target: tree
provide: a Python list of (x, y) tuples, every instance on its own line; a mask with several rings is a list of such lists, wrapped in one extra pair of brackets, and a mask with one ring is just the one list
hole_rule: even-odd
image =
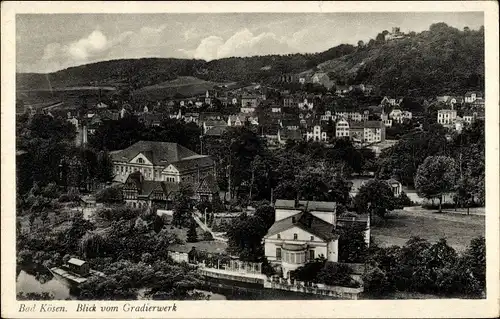
[(103, 253), (105, 242), (102, 236), (98, 233), (87, 233), (80, 239), (80, 251), (85, 258), (88, 259), (98, 257)]
[(187, 242), (197, 242), (198, 240), (198, 238), (196, 230), (196, 224), (194, 220), (191, 220), (187, 233)]
[(429, 247), (426, 253), (425, 259), (426, 267), (429, 272), (430, 281), (434, 284), (428, 288), (433, 291), (438, 292), (443, 288), (439, 286), (439, 283), (442, 279), (442, 272), (441, 274), (443, 268), (450, 268), (454, 266), (457, 262), (458, 256), (455, 250), (447, 244), (446, 239), (441, 238), (438, 242)]
[(191, 186), (189, 184), (181, 183), (179, 186), (179, 191), (175, 194), (174, 199), (174, 203), (172, 224), (177, 227), (181, 227), (188, 226), (191, 219), (191, 198), (194, 193)]
[(364, 230), (353, 228), (355, 227), (348, 227), (346, 228), (339, 228), (337, 229), (339, 236), (338, 245), (339, 257), (339, 262), (350, 263), (364, 263), (367, 255), (368, 249), (365, 238)]
[(418, 193), (426, 198), (439, 198), (439, 212), (442, 213), (442, 196), (446, 193), (451, 191), (454, 187), (456, 170), (456, 166), (455, 162), (452, 158), (443, 156), (431, 156), (426, 158), (422, 164), (418, 168), (415, 180), (415, 185)]
[(108, 152), (104, 151), (100, 151), (97, 155), (97, 166), (96, 177), (99, 181), (104, 182), (111, 182), (114, 176), (113, 169), (113, 164), (110, 158), (110, 156)]
[(153, 230), (157, 233), (158, 233), (162, 230), (165, 225), (164, 221), (162, 217), (156, 214), (155, 215), (153, 223)]
[(264, 224), (264, 228), (268, 229), (272, 226), (275, 221), (275, 210), (272, 206), (268, 205), (262, 205), (257, 208), (254, 214), (254, 216), (261, 219), (262, 220)]
[(115, 186), (111, 186), (113, 187), (108, 187), (101, 190), (97, 192), (95, 196), (97, 202), (107, 203), (111, 204), (116, 203), (121, 203), (123, 200), (122, 191), (121, 187)]
[(440, 124), (431, 125), (424, 131), (415, 131), (403, 136), (394, 146), (382, 152), (379, 158), (378, 166), (377, 177), (387, 179), (394, 176), (404, 185), (413, 186), (415, 175), (419, 165), (429, 156), (446, 155), (447, 147), (446, 131)]
[(81, 215), (77, 215), (72, 218), (71, 222), (71, 226), (63, 234), (62, 232), (62, 237), (63, 243), (66, 248), (66, 252), (73, 252), (75, 253), (79, 251), (79, 247), (80, 239), (88, 232), (86, 231), (91, 231), (95, 229), (94, 224), (89, 221), (85, 219)]
[(260, 260), (263, 256), (262, 238), (264, 237), (268, 230), (261, 218), (254, 216), (249, 216), (245, 213), (241, 213), (238, 217), (233, 219), (228, 227), (226, 234), (228, 238), (228, 251), (239, 255), (240, 259), (246, 261), (255, 261)]
[(432, 287), (433, 283), (428, 269), (426, 263), (427, 252), (430, 246), (428, 241), (418, 237), (412, 237), (407, 242), (399, 251), (396, 258), (396, 265), (395, 282), (397, 290), (408, 291), (429, 292), (429, 287)]
[(479, 282), (480, 286), (484, 290), (486, 286), (486, 256), (485, 237), (479, 237), (473, 239), (470, 244), (464, 255), (464, 259), (465, 263), (470, 270), (474, 278)]
[(359, 192), (354, 199), (354, 204), (358, 212), (363, 213), (367, 212), (371, 215), (373, 213), (383, 218), (384, 218), (387, 212), (393, 210), (395, 207), (395, 200), (394, 195), (388, 184), (385, 181), (374, 179), (361, 186)]
[(357, 46), (358, 44), (358, 48), (363, 48), (365, 45), (363, 41), (361, 39), (359, 42), (358, 40)]

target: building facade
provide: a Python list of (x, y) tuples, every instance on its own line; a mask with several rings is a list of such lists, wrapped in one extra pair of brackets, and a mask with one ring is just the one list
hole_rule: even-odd
[(331, 202), (311, 202), (288, 200), (277, 200), (275, 204), (275, 221), (264, 238), (265, 255), (270, 262), (281, 267), (283, 273), (283, 277), (288, 278), (291, 272), (307, 262), (322, 257), (330, 261), (338, 262), (338, 235), (334, 233), (336, 221), (336, 204)]
[(115, 180), (123, 182), (127, 179), (128, 175), (137, 171), (143, 175), (145, 180), (153, 181), (178, 182), (188, 182), (203, 178), (211, 174), (215, 176), (215, 165), (213, 160), (208, 156), (198, 154), (176, 143), (145, 141), (140, 141), (125, 149), (111, 152), (110, 154), (113, 165), (113, 171), (115, 175)]
[(340, 119), (340, 120), (336, 122), (335, 126), (336, 130), (335, 135), (337, 138), (348, 137), (350, 136), (349, 123), (348, 121), (344, 119)]
[(437, 121), (437, 123), (442, 125), (446, 127), (450, 127), (453, 126), (457, 118), (457, 111), (453, 109), (441, 109), (443, 110), (438, 110)]
[(312, 130), (307, 130), (306, 133), (306, 140), (309, 141), (322, 142), (326, 142), (328, 139), (327, 132), (323, 130), (321, 126), (320, 125), (316, 125), (312, 127)]

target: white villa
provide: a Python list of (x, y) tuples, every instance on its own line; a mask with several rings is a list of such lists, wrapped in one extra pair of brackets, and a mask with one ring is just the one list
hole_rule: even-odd
[[(327, 261), (338, 262), (338, 244), (339, 236), (335, 231), (338, 222), (336, 212), (336, 202), (299, 201), (278, 199), (275, 203), (275, 221), (264, 238), (265, 255), (268, 260), (273, 264), (281, 267), (284, 278), (288, 278), (290, 271), (294, 270), (308, 262), (320, 257), (324, 257)], [(366, 219), (361, 220), (355, 220), (341, 221), (349, 223), (354, 222), (360, 225), (365, 231), (365, 238), (369, 238), (369, 225)]]

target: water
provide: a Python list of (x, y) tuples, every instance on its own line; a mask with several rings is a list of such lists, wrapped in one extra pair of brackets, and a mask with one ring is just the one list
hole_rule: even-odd
[(75, 299), (70, 293), (70, 289), (65, 285), (51, 275), (50, 276), (48, 281), (41, 280), (33, 274), (31, 274), (24, 270), (21, 270), (18, 275), (16, 281), (16, 291), (17, 293), (21, 292), (28, 293), (32, 292), (37, 293), (41, 293), (45, 292), (53, 294), (56, 300), (64, 300), (68, 298)]
[[(70, 291), (70, 288), (57, 279), (49, 272), (43, 269), (37, 269), (34, 265), (33, 269), (26, 268), (20, 270), (16, 280), (16, 293), (22, 292), (25, 293), (41, 293), (45, 292), (53, 294), (55, 300), (77, 299)], [(210, 296), (210, 300), (227, 300), (226, 296), (205, 290), (197, 290), (195, 291), (200, 292)], [(140, 289), (138, 295), (138, 300), (146, 299), (144, 296), (144, 289)]]

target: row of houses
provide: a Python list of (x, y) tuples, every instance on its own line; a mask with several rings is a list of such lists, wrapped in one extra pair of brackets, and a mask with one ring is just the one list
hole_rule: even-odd
[(445, 105), (451, 108), (456, 108), (460, 106), (467, 105), (473, 108), (479, 109), (483, 108), (484, 110), (485, 101), (483, 92), (475, 91), (468, 91), (464, 96), (454, 95), (442, 95), (436, 97), (436, 101)]
[(456, 109), (451, 108), (449, 109), (444, 109), (438, 110), (437, 117), (437, 123), (445, 127), (456, 131), (461, 132), (464, 127), (473, 123), (478, 119), (484, 119), (484, 112), (478, 111), (468, 111), (464, 112), (463, 116), (459, 117)]

